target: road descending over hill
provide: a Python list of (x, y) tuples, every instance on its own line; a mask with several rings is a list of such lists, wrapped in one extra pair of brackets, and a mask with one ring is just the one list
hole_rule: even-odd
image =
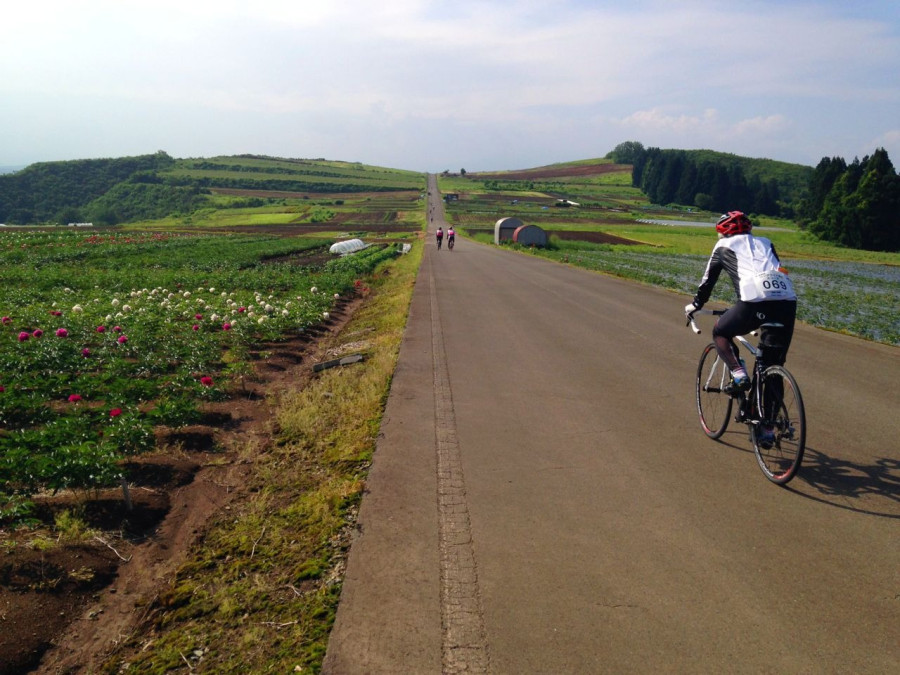
[[(757, 467), (743, 427), (733, 426), (719, 444), (704, 437), (692, 401), (696, 364), (711, 329), (698, 337), (685, 328), (680, 309), (688, 298), (461, 239), (453, 251), (437, 250), (430, 235), (348, 565), (339, 610), (324, 666), (326, 673), (472, 673), (829, 672), (884, 673), (900, 669), (900, 350), (799, 325), (788, 363), (800, 383), (808, 409), (808, 450), (801, 474), (785, 489), (767, 482)], [(443, 213), (432, 179), (433, 232)]]

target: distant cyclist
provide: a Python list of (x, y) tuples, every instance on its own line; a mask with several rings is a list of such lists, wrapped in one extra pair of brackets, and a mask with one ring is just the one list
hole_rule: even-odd
[(720, 238), (714, 247), (703, 277), (692, 302), (685, 306), (684, 311), (688, 315), (701, 308), (708, 300), (722, 270), (726, 271), (734, 286), (738, 299), (737, 303), (718, 319), (712, 333), (717, 352), (732, 372), (733, 382), (725, 387), (726, 393), (739, 393), (749, 389), (751, 382), (744, 366), (739, 360), (733, 338), (737, 335), (744, 335), (758, 328), (764, 323), (776, 322), (784, 325), (784, 329), (764, 331), (760, 341), (765, 365), (783, 365), (791, 342), (795, 321), (797, 298), (791, 282), (783, 268), (772, 244), (767, 238), (755, 237), (751, 232), (752, 224), (745, 214), (739, 211), (732, 211), (720, 217), (715, 227)]
[(448, 244), (448, 248), (452, 250), (454, 246), (455, 240), (455, 231), (451, 226), (447, 232)]
[(439, 226), (436, 232), (436, 238), (437, 248), (440, 249), (441, 247), (444, 234), (442, 228)]

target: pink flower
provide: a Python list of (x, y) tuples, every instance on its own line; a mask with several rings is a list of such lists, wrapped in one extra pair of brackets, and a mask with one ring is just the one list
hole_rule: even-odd
[(68, 401), (74, 403), (78, 402), (82, 400), (81, 396), (77, 394), (72, 394), (68, 397)]
[(106, 331), (106, 327), (102, 325), (101, 325), (96, 328), (96, 332), (100, 333), (104, 333)]
[(232, 327), (230, 323), (227, 322), (222, 325), (223, 330), (227, 331), (231, 330), (231, 326)]
[(0, 386), (0, 393), (5, 392), (5, 387), (1, 385)]
[(51, 310), (50, 313), (51, 315), (56, 316), (61, 316), (62, 314), (62, 312), (61, 311)]
[(246, 310), (246, 308), (242, 306), (240, 307), (239, 307), (237, 311), (240, 313), (244, 313)]
[(194, 324), (192, 327), (192, 330), (197, 331), (198, 331), (200, 327), (198, 324)]
[(121, 408), (112, 408), (109, 413), (110, 417), (114, 418), (119, 416), (123, 413), (122, 412)]
[(203, 317), (201, 313), (200, 315), (199, 312), (197, 315), (196, 313), (194, 318), (197, 320), (202, 320)]
[(56, 330), (56, 336), (59, 337), (63, 338), (67, 337), (69, 333), (68, 333), (67, 329), (63, 328), (60, 328)]
[(213, 385), (213, 381), (211, 377), (207, 376), (205, 376), (200, 378), (200, 381), (203, 386), (209, 387)]
[(119, 338), (118, 336), (117, 342), (120, 344), (125, 344), (128, 340), (127, 336), (123, 335), (122, 334)]
[(91, 353), (89, 349), (88, 348), (84, 348), (82, 351), (82, 356), (85, 358), (89, 357)]
[(39, 329), (37, 329), (33, 331), (32, 336), (36, 338), (40, 338), (43, 334), (43, 330)]
[(31, 336), (27, 331), (23, 331), (18, 334), (18, 340), (19, 342), (23, 342), (29, 339)]
[(113, 330), (118, 333), (118, 332), (122, 332), (122, 328), (121, 327), (117, 325), (118, 326), (114, 326)]
[(11, 321), (10, 317), (6, 316), (4, 316), (0, 321), (2, 321), (3, 324), (6, 324), (10, 322)]

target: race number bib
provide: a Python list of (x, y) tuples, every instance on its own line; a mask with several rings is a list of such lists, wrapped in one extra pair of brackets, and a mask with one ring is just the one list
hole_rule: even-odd
[(741, 292), (742, 300), (749, 302), (792, 299), (796, 298), (792, 284), (787, 275), (777, 270), (772, 270), (759, 273), (741, 283)]

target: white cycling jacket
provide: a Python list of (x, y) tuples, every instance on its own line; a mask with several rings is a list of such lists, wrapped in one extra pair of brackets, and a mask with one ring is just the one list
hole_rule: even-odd
[(739, 299), (746, 302), (756, 302), (776, 300), (796, 300), (797, 297), (789, 278), (779, 269), (781, 264), (773, 245), (768, 239), (748, 233), (736, 235), (720, 239), (714, 247), (693, 303), (699, 307), (707, 302), (722, 270), (726, 271), (732, 282)]

